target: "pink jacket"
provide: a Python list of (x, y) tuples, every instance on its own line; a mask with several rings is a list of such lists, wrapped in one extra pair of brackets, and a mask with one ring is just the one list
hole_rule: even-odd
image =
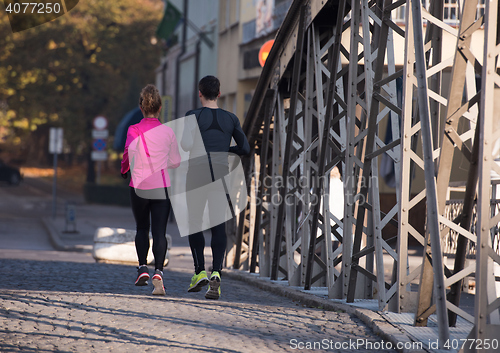
[(131, 177), (130, 186), (145, 190), (170, 186), (170, 180), (167, 168), (171, 169), (179, 167), (181, 159), (179, 152), (177, 140), (173, 131), (170, 127), (164, 125), (156, 118), (143, 118), (138, 124), (129, 126), (121, 167), (122, 175), (131, 169)]

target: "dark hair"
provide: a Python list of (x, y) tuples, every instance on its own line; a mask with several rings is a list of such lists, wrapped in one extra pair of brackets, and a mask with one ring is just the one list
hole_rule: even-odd
[(204, 76), (199, 82), (199, 90), (204, 97), (209, 100), (216, 100), (220, 92), (220, 82), (218, 78), (214, 76)]
[(152, 114), (157, 114), (160, 109), (162, 104), (161, 97), (157, 88), (153, 84), (149, 84), (143, 88), (140, 95), (139, 104), (143, 111), (145, 116)]

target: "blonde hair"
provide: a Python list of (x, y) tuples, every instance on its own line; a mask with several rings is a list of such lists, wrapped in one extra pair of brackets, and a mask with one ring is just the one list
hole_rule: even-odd
[(145, 116), (152, 114), (157, 114), (161, 108), (162, 102), (161, 97), (157, 88), (153, 84), (149, 84), (143, 88), (140, 95), (139, 104)]

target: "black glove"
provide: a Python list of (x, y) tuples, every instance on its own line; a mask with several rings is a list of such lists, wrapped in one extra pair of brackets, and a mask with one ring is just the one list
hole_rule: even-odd
[(127, 173), (122, 173), (121, 175), (123, 179), (127, 179), (128, 175), (128, 171)]

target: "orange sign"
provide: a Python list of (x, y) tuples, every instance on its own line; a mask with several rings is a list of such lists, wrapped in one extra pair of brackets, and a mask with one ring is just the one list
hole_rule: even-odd
[(265, 43), (262, 46), (259, 52), (259, 62), (262, 67), (263, 67), (267, 58), (274, 43), (274, 40), (270, 40)]

